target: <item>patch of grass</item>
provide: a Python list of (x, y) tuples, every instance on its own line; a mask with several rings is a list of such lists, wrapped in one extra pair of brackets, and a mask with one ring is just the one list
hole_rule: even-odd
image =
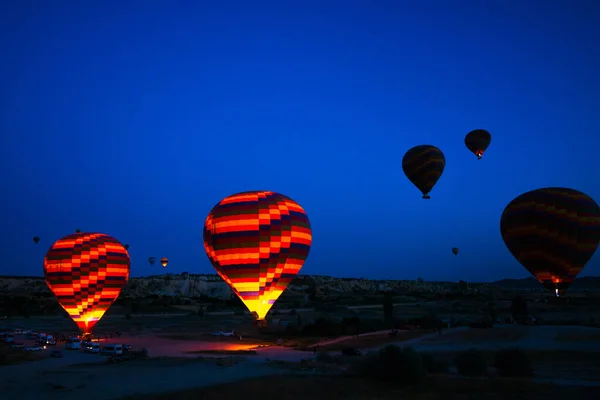
[(27, 352), (22, 349), (14, 349), (7, 346), (2, 346), (0, 349), (0, 365), (11, 365), (20, 364), (26, 362), (36, 361), (44, 358), (48, 356), (48, 354), (44, 352)]
[(405, 341), (421, 337), (423, 335), (432, 333), (432, 330), (415, 330), (413, 331), (401, 331), (395, 336), (389, 336), (389, 334), (372, 335), (360, 337), (355, 337), (336, 343), (328, 345), (318, 346), (318, 350), (329, 351), (338, 351), (348, 347), (357, 348), (368, 348), (381, 346), (396, 343), (400, 344)]
[(155, 395), (128, 396), (121, 400), (217, 400), (243, 398), (247, 400), (283, 399), (288, 400), (367, 400), (371, 399), (386, 400), (409, 399), (445, 399), (450, 400), (475, 399), (498, 400), (512, 399), (533, 400), (563, 400), (567, 398), (587, 399), (600, 398), (600, 388), (590, 387), (559, 386), (548, 384), (540, 384), (525, 380), (504, 378), (478, 380), (437, 377), (429, 378), (420, 386), (405, 387), (360, 379), (355, 377), (329, 376), (278, 376), (276, 377), (265, 377), (239, 381), (234, 384), (225, 384), (202, 388)]
[(199, 350), (195, 351), (189, 351), (185, 353), (188, 354), (203, 354), (236, 355), (256, 355), (257, 353), (256, 351), (252, 350)]
[(424, 342), (444, 340), (451, 340), (462, 341), (474, 344), (480, 342), (478, 343), (493, 341), (501, 342), (506, 341), (511, 342), (520, 340), (526, 335), (527, 331), (524, 327), (502, 327), (500, 328), (482, 329), (475, 328), (471, 328), (465, 331), (460, 332), (442, 333), (441, 338), (436, 337), (423, 340)]
[(576, 331), (572, 332), (566, 331), (558, 332), (554, 340), (560, 342), (569, 342), (592, 341), (600, 341), (600, 329), (597, 329), (597, 332), (578, 332)]

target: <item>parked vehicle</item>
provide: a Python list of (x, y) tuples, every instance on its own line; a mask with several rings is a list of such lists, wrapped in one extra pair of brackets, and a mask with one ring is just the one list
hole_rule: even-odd
[(50, 356), (56, 358), (62, 358), (63, 356), (62, 352), (58, 350), (54, 350), (52, 351)]
[(109, 355), (113, 356), (118, 355), (122, 355), (123, 353), (123, 349), (122, 345), (114, 344), (108, 344), (110, 345), (105, 345), (102, 349), (101, 354), (104, 355)]
[(101, 348), (99, 344), (97, 343), (90, 343), (85, 347), (84, 348), (84, 352), (89, 353), (96, 354), (101, 352)]
[(44, 349), (40, 346), (32, 346), (30, 347), (25, 347), (25, 349), (24, 350), (28, 352), (41, 351)]
[(66, 341), (65, 348), (71, 350), (77, 350), (80, 348), (81, 344), (81, 342), (79, 338), (68, 338)]

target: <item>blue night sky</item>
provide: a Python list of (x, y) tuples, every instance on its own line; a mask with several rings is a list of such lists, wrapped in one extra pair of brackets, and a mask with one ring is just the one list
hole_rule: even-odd
[[(456, 0), (336, 1), (20, 1), (5, 1), (0, 7), (0, 176), (2, 187), (1, 274), (42, 276), (44, 254), (55, 240), (78, 229), (108, 233), (131, 247), (133, 277), (165, 272), (158, 262), (151, 268), (147, 257), (170, 257), (170, 272), (214, 273), (202, 246), (203, 222), (208, 212), (223, 197), (241, 191), (261, 189), (277, 191), (292, 197), (306, 209), (313, 227), (313, 247), (302, 273), (354, 277), (443, 280), (486, 280), (530, 276), (505, 248), (499, 230), (499, 217), (509, 201), (525, 191), (548, 186), (568, 186), (582, 191), (599, 201), (598, 167), (600, 91), (600, 3), (593, 1)], [(403, 174), (400, 162), (405, 151), (417, 144), (434, 144), (445, 152), (447, 167), (427, 202)], [(465, 148), (463, 135), (475, 128), (489, 129), (494, 139), (481, 162)], [(600, 275), (600, 256), (596, 254), (582, 275)], [(461, 248), (458, 258), (451, 254), (453, 245)], [(42, 239), (36, 246), (31, 239), (35, 234)]]

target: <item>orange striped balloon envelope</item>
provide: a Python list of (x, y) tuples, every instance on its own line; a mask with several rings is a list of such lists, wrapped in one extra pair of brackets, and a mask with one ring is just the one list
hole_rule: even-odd
[(119, 295), (121, 290), (128, 281), (130, 270), (130, 258), (128, 252), (120, 242), (106, 234), (98, 233), (74, 233), (56, 241), (46, 254), (44, 261), (44, 271), (47, 284), (56, 297), (60, 305), (64, 308), (84, 334), (90, 334), (95, 326)]
[(258, 321), (264, 320), (269, 310), (300, 270), (308, 255), (312, 241), (312, 233), (308, 217), (300, 205), (285, 195), (268, 191), (252, 191), (232, 195), (220, 201), (207, 216), (204, 227), (204, 247), (209, 259), (219, 274), (253, 314)]
[(585, 194), (574, 189), (562, 188), (542, 188), (525, 193), (517, 197), (508, 204), (502, 215), (500, 223), (501, 234), (508, 249), (519, 262), (547, 288), (553, 291), (557, 297), (564, 293), (595, 252), (600, 241), (600, 208), (594, 200)]

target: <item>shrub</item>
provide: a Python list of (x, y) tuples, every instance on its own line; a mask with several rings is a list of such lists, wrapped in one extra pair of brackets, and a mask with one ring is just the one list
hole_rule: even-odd
[(388, 345), (376, 353), (372, 353), (365, 357), (359, 365), (357, 372), (363, 377), (385, 381), (391, 381), (404, 384), (418, 383), (426, 377), (427, 373), (422, 362), (421, 355), (412, 348), (402, 348), (392, 345)]
[(426, 353), (421, 353), (421, 355), (423, 366), (428, 373), (444, 373), (448, 372), (448, 365), (440, 361), (435, 359), (433, 355)]
[(327, 352), (319, 352), (316, 357), (316, 361), (324, 363), (334, 363), (335, 361), (334, 357), (329, 353)]
[(498, 375), (504, 377), (528, 377), (533, 376), (533, 372), (530, 361), (526, 354), (522, 350), (516, 349), (509, 349), (498, 351), (494, 357), (494, 365), (498, 371)]
[(480, 351), (476, 349), (472, 349), (461, 352), (455, 357), (454, 362), (459, 374), (464, 376), (475, 377), (484, 376), (487, 372), (487, 366), (485, 361)]

